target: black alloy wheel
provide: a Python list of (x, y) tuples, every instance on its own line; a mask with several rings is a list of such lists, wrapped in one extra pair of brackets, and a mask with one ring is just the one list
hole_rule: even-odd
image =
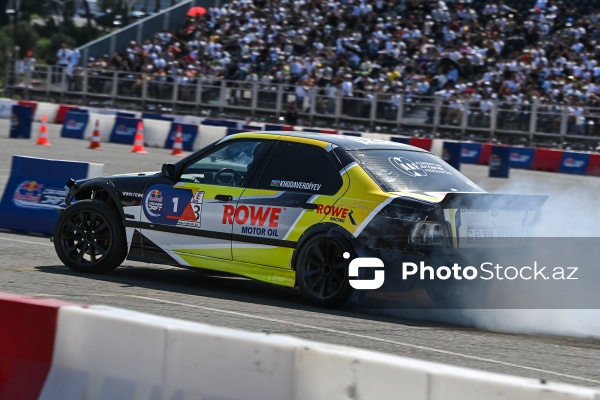
[(302, 247), (298, 256), (296, 267), (298, 285), (302, 293), (310, 302), (321, 307), (330, 308), (337, 308), (345, 302), (351, 292), (351, 288), (348, 281), (348, 265), (351, 257), (345, 258), (344, 254), (351, 256), (349, 248), (342, 237), (320, 234), (308, 240)]
[(121, 218), (117, 211), (112, 206), (101, 200), (88, 200), (80, 201), (70, 206), (61, 213), (55, 226), (54, 237), (54, 245), (58, 256), (65, 265), (74, 271), (90, 273), (105, 273), (113, 270), (119, 266), (126, 256), (127, 248), (125, 232), (121, 222)]

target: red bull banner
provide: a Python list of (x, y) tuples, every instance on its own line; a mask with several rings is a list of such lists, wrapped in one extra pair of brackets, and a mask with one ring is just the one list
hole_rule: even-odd
[(55, 210), (65, 201), (66, 191), (65, 184), (69, 178), (78, 179), (101, 176), (103, 169), (103, 164), (94, 164), (71, 161), (54, 160), (20, 156), (13, 156), (10, 176), (0, 203), (0, 228), (21, 231), (48, 234), (52, 234), (58, 215)]

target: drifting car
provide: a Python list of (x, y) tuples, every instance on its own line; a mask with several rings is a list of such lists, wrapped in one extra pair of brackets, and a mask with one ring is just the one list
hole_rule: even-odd
[(324, 307), (337, 307), (345, 301), (352, 290), (349, 280), (348, 263), (356, 257), (379, 257), (386, 263), (395, 263), (411, 255), (443, 250), (477, 248), (493, 242), (521, 236), (536, 221), (543, 198), (524, 203), (516, 201), (525, 196), (489, 194), (441, 159), (422, 149), (399, 143), (340, 135), (279, 132), (232, 134), (172, 164), (163, 164), (161, 172), (104, 177), (68, 182), (69, 191), (55, 227), (54, 244), (58, 256), (67, 267), (77, 272), (106, 273), (118, 267), (126, 259), (221, 271), (287, 287), (298, 287), (307, 300)]

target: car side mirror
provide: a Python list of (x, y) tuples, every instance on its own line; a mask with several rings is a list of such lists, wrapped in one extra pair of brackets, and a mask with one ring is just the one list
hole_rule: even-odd
[(176, 177), (174, 176), (176, 175), (175, 170), (175, 165), (166, 163), (162, 165), (161, 174), (163, 177), (172, 181), (175, 181)]

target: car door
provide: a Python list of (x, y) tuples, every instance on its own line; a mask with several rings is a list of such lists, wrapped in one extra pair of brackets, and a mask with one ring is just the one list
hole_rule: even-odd
[(144, 193), (141, 219), (143, 236), (144, 258), (160, 258), (158, 253), (162, 253), (182, 265), (202, 266), (202, 261), (208, 258), (232, 260), (231, 243), (232, 225), (227, 223), (227, 215), (234, 213), (238, 200), (250, 178), (248, 168), (252, 169), (255, 148), (260, 144), (270, 145), (275, 141), (267, 141), (244, 139), (235, 139), (226, 141), (186, 162), (182, 168), (178, 181), (174, 183), (162, 177), (157, 177), (148, 184)]
[[(295, 244), (306, 229), (330, 217), (335, 203), (348, 187), (347, 175), (339, 172), (342, 168), (340, 163), (330, 150), (332, 146), (323, 142), (304, 138), (282, 137), (265, 162), (260, 174), (255, 175), (250, 187), (245, 190), (237, 205), (234, 215), (228, 220), (233, 226), (232, 254), (235, 261), (285, 268), (290, 268), (290, 262)], [(346, 211), (340, 210), (336, 212), (337, 217), (351, 218)]]

